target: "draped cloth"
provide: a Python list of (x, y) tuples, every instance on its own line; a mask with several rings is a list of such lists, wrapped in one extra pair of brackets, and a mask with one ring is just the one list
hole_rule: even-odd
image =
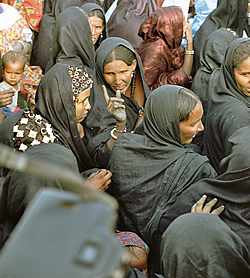
[(238, 129), (245, 126), (248, 126), (250, 122), (250, 97), (247, 96), (238, 89), (234, 75), (234, 71), (232, 65), (232, 58), (234, 50), (243, 42), (250, 39), (248, 38), (240, 38), (233, 41), (227, 49), (221, 68), (217, 70), (215, 70), (210, 79), (209, 84), (209, 90), (211, 93), (211, 103), (208, 104), (208, 109), (206, 123), (206, 127), (204, 135), (204, 147), (205, 153), (213, 166), (218, 172), (220, 160), (231, 153), (231, 145), (228, 141), (228, 138)]
[(138, 34), (143, 40), (136, 49), (142, 60), (146, 81), (149, 88), (152, 91), (160, 86), (168, 84), (179, 85), (185, 87), (189, 87), (189, 82), (187, 74), (181, 70), (184, 61), (185, 49), (181, 44), (183, 33), (183, 13), (179, 7), (175, 6), (170, 6), (168, 7), (163, 7), (157, 10), (148, 17), (141, 25)]
[(194, 76), (200, 65), (200, 53), (202, 46), (206, 39), (211, 33), (220, 28), (230, 28), (236, 32), (240, 38), (243, 34), (243, 30), (249, 28), (247, 24), (247, 20), (248, 0), (218, 0), (217, 4), (217, 8), (209, 14), (204, 22), (200, 27), (196, 33), (193, 39), (194, 55), (193, 67), (192, 72), (192, 76)]
[[(202, 103), (204, 112), (202, 118), (203, 125), (205, 126), (206, 117), (207, 113), (208, 102), (210, 98), (209, 81), (212, 74), (214, 70), (220, 68), (226, 51), (231, 42), (235, 40), (236, 38), (233, 33), (228, 30), (224, 28), (220, 28), (209, 35), (205, 41), (202, 47), (200, 55), (200, 61), (201, 65), (197, 71), (192, 81), (191, 90), (198, 95)], [(197, 135), (192, 142), (196, 144), (203, 150), (204, 146), (204, 131), (197, 133)]]
[[(249, 217), (250, 197), (249, 199), (250, 179), (250, 144), (248, 139), (250, 138), (250, 126), (237, 130), (230, 138), (230, 142), (232, 145), (232, 153), (227, 157), (222, 160), (220, 167), (221, 174), (217, 178), (203, 179), (193, 184), (183, 192), (181, 196), (176, 199), (176, 201), (169, 205), (162, 217), (158, 229), (160, 234), (158, 238), (154, 237), (153, 246), (157, 247), (154, 251), (151, 249), (154, 254), (159, 254), (161, 239), (161, 235), (167, 230), (169, 225), (179, 216), (190, 211), (192, 205), (200, 199), (203, 194), (207, 194), (207, 202), (216, 197), (218, 201), (215, 208), (221, 205), (225, 205), (225, 210), (220, 214), (220, 218), (228, 225), (231, 230), (239, 236), (246, 246), (249, 252), (250, 248), (249, 232), (250, 226)], [(222, 277), (228, 277), (226, 274)], [(155, 256), (155, 259), (155, 264), (157, 260)]]
[(49, 13), (43, 14), (40, 24), (40, 30), (38, 34), (36, 34), (33, 44), (32, 51), (31, 60), (30, 65), (37, 65), (41, 67), (44, 73), (47, 64), (51, 55), (53, 36), (56, 20), (59, 14), (66, 9), (71, 6), (80, 6), (80, 0), (70, 0), (62, 1), (58, 0), (53, 2), (52, 9)]
[(198, 213), (188, 213), (177, 218), (169, 227), (163, 235), (162, 246), (162, 255), (161, 259), (164, 277), (174, 278), (185, 277), (191, 277), (200, 278), (204, 277), (209, 278), (220, 277), (247, 278), (250, 274), (250, 254), (240, 238), (217, 216), (212, 214)]
[(71, 149), (75, 156), (76, 156), (80, 172), (82, 172), (93, 167), (92, 161), (82, 139), (79, 134), (77, 126), (75, 110), (73, 99), (72, 86), (72, 82), (68, 70), (68, 65), (58, 63), (49, 72), (45, 74), (39, 86), (36, 96), (36, 103), (35, 112), (39, 114), (51, 123), (55, 130), (57, 130), (61, 143)]
[(200, 155), (194, 152), (189, 148), (185, 148), (181, 145), (178, 110), (178, 92), (183, 87), (171, 85), (165, 85), (160, 87), (150, 94), (145, 107), (143, 123), (143, 133), (123, 134), (119, 136), (114, 145), (111, 156), (109, 168), (113, 174), (110, 189), (110, 193), (118, 200), (119, 206), (119, 217), (118, 230), (129, 230), (138, 234), (147, 244), (151, 244), (150, 240), (152, 231), (157, 231), (158, 224), (161, 216), (164, 212), (167, 205), (171, 200), (175, 200), (185, 189), (193, 183), (205, 177), (215, 177), (216, 173), (209, 163), (207, 158)]
[(88, 19), (81, 8), (77, 7), (70, 7), (65, 10), (57, 17), (52, 45), (52, 59), (50, 59), (46, 67), (46, 73), (54, 64), (59, 63), (70, 65), (86, 67), (89, 74), (93, 74), (94, 66), (94, 58), (95, 52), (94, 47), (92, 41), (92, 37), (89, 24)]
[[(56, 188), (62, 189), (62, 186), (58, 180), (50, 180), (46, 178), (36, 176), (12, 170), (10, 170), (4, 182), (0, 197), (0, 223), (3, 224), (3, 234), (1, 239), (0, 237), (0, 247), (1, 247), (21, 217), (24, 211), (38, 190), (45, 187)], [(58, 144), (39, 144), (41, 145), (31, 147), (21, 155), (27, 159), (36, 159), (44, 163), (48, 162), (53, 164), (73, 171), (77, 174), (79, 173), (76, 159), (73, 153), (68, 149)]]
[(138, 46), (142, 40), (138, 35), (137, 35), (141, 24), (151, 13), (157, 10), (157, 6), (155, 0), (118, 0), (117, 6), (115, 10), (109, 19), (108, 24), (109, 36), (114, 37), (119, 37), (125, 39), (130, 42), (130, 43), (134, 48)]
[(95, 49), (97, 49), (102, 41), (106, 39), (108, 36), (108, 31), (107, 24), (105, 18), (105, 13), (103, 9), (97, 4), (93, 3), (87, 3), (83, 5), (82, 4), (81, 9), (83, 9), (87, 14), (88, 15), (91, 11), (96, 10), (98, 10), (102, 12), (104, 18), (104, 22), (103, 23), (105, 26), (103, 31), (102, 32), (102, 39), (100, 35), (95, 45)]
[[(106, 143), (110, 137), (110, 132), (116, 123), (116, 119), (107, 112), (107, 104), (103, 94), (102, 85), (105, 85), (108, 93), (109, 97), (115, 97), (115, 93), (106, 81), (103, 72), (103, 66), (106, 56), (115, 48), (119, 45), (123, 45), (124, 46), (134, 53), (137, 61), (136, 73), (140, 75), (143, 87), (143, 91), (141, 93), (145, 95), (145, 102), (150, 93), (145, 80), (143, 68), (140, 57), (126, 40), (119, 38), (115, 38), (109, 37), (101, 43), (100, 47), (97, 49), (95, 59), (94, 85), (90, 95), (90, 100), (91, 108), (85, 121), (84, 124), (88, 150), (97, 165), (96, 167), (106, 167), (109, 159), (110, 151)], [(137, 101), (125, 95), (122, 95), (126, 109), (127, 119), (127, 127), (128, 131), (133, 130), (138, 119), (140, 108)]]

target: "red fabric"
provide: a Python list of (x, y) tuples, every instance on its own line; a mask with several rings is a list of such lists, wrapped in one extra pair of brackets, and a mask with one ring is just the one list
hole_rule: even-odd
[[(183, 35), (183, 14), (180, 8), (173, 6), (168, 7), (162, 7), (150, 15), (141, 25), (138, 35), (142, 37), (144, 40), (136, 49), (142, 60), (146, 80), (147, 84), (151, 91), (163, 85), (169, 84), (180, 85), (185, 87), (189, 87), (189, 82), (188, 77), (184, 72), (180, 70), (184, 61), (185, 50), (181, 43)], [(171, 78), (168, 77), (171, 73)]]
[(36, 0), (0, 0), (3, 3), (8, 4), (12, 6), (22, 15), (29, 25), (30, 28), (35, 31), (39, 32), (40, 26), (40, 21), (42, 17), (43, 13), (42, 0), (34, 1)]

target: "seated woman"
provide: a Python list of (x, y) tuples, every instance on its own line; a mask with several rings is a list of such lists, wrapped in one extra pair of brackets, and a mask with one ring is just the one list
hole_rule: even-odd
[(94, 68), (94, 58), (95, 52), (94, 47), (92, 41), (92, 37), (88, 19), (81, 8), (77, 7), (70, 7), (59, 14), (56, 21), (52, 45), (52, 56), (49, 61), (46, 67), (45, 72), (52, 68), (54, 64), (60, 63), (70, 65), (81, 66), (87, 68), (88, 73), (92, 75)]
[(118, 37), (122, 38), (126, 40), (135, 48), (140, 44), (142, 40), (137, 34), (141, 24), (150, 14), (157, 10), (157, 2), (161, 2), (159, 0), (155, 1), (156, 0), (145, 0), (141, 1), (135, 0), (119, 0), (115, 9), (108, 20), (108, 24), (109, 36), (114, 37)]
[(217, 6), (206, 18), (204, 22), (200, 27), (196, 33), (193, 39), (194, 55), (193, 59), (192, 76), (194, 76), (200, 66), (200, 57), (201, 49), (207, 37), (213, 32), (221, 28), (229, 28), (235, 32), (238, 37), (243, 37), (243, 32), (245, 29), (249, 37), (250, 30), (247, 19), (248, 13), (248, 0), (217, 0)]
[(208, 105), (208, 109), (206, 121), (206, 127), (204, 135), (204, 150), (205, 154), (209, 159), (213, 167), (218, 171), (220, 161), (231, 153), (231, 145), (227, 139), (237, 130), (242, 127), (250, 125), (250, 100), (249, 83), (250, 61), (250, 38), (240, 38), (235, 40), (229, 45), (220, 69), (214, 71), (209, 82), (209, 90), (211, 93), (211, 99)]
[[(174, 199), (168, 203), (157, 226), (153, 227), (146, 236), (150, 249), (150, 264), (155, 266), (155, 269), (159, 268), (160, 260), (159, 256), (162, 242), (162, 236), (174, 220), (183, 214), (190, 212), (190, 208), (192, 205), (192, 212), (196, 210), (200, 206), (208, 199), (209, 203), (218, 201), (216, 205), (220, 207), (223, 203), (225, 210), (220, 215), (221, 220), (239, 237), (246, 247), (250, 252), (249, 231), (250, 225), (248, 217), (249, 211), (249, 196), (250, 174), (250, 141), (245, 139), (250, 137), (250, 126), (238, 130), (231, 136), (229, 140), (232, 145), (232, 153), (227, 157), (221, 161), (220, 168), (220, 175), (215, 178), (207, 178), (200, 180), (186, 188), (178, 198)], [(200, 202), (193, 205), (202, 195)], [(223, 277), (227, 277), (225, 274)]]
[(57, 0), (53, 1), (52, 10), (48, 13), (44, 13), (41, 19), (40, 26), (40, 31), (35, 36), (32, 49), (31, 60), (30, 65), (39, 65), (42, 69), (43, 73), (45, 73), (45, 69), (48, 62), (51, 56), (52, 43), (56, 20), (60, 13), (67, 9), (68, 7), (72, 6), (76, 6), (80, 7), (81, 3), (80, 0), (69, 0), (63, 1)]
[(198, 97), (191, 91), (185, 88), (174, 85), (165, 85), (158, 88), (151, 93), (146, 103), (143, 122), (143, 131), (127, 134), (123, 134), (119, 136), (114, 145), (111, 155), (109, 168), (112, 172), (112, 182), (109, 192), (118, 200), (119, 206), (119, 215), (118, 230), (129, 230), (135, 232), (148, 244), (147, 234), (158, 225), (161, 216), (164, 212), (167, 205), (171, 200), (175, 200), (186, 188), (195, 182), (205, 177), (210, 178), (216, 177), (216, 173), (209, 163), (207, 158), (194, 152), (189, 148), (184, 148), (182, 144), (190, 144), (198, 132), (203, 130), (201, 119), (203, 111), (201, 103)]
[(92, 35), (92, 39), (95, 49), (96, 49), (100, 46), (101, 42), (107, 38), (108, 37), (108, 33), (106, 25), (105, 14), (102, 8), (98, 5), (94, 3), (87, 3), (81, 6), (81, 8), (87, 13), (91, 31)]
[[(132, 132), (142, 119), (143, 108), (150, 92), (147, 86), (144, 75), (142, 64), (139, 56), (132, 47), (126, 40), (119, 38), (108, 38), (102, 42), (96, 53), (96, 62), (95, 69), (94, 86), (90, 96), (91, 109), (84, 123), (87, 142), (87, 148), (96, 166), (106, 168), (112, 148), (116, 138), (125, 130), (125, 125), (128, 132)], [(106, 87), (109, 100), (109, 106), (116, 108), (112, 117), (107, 111), (107, 104), (103, 94), (102, 84)], [(117, 108), (117, 100), (122, 101), (126, 110), (126, 120), (120, 119), (116, 122), (117, 117), (116, 112), (122, 113), (120, 105)], [(116, 98), (117, 90), (122, 97)], [(112, 130), (112, 137), (110, 133)]]
[(163, 235), (161, 250), (161, 263), (162, 273), (164, 277), (172, 278), (181, 277), (202, 277), (211, 278), (215, 277), (222, 278), (228, 277), (235, 278), (248, 278), (250, 274), (250, 254), (246, 247), (238, 235), (233, 232), (218, 216), (211, 213), (187, 213), (177, 218), (168, 228)]
[[(0, 127), (0, 142), (9, 146), (19, 151), (24, 151), (31, 146), (43, 143), (58, 143), (70, 149), (74, 154), (77, 160), (79, 172), (87, 176), (91, 173), (96, 172), (89, 178), (93, 178), (93, 175), (105, 176), (108, 182), (107, 184), (97, 185), (97, 189), (105, 190), (106, 186), (110, 181), (111, 173), (106, 170), (98, 171), (93, 167), (93, 163), (87, 151), (83, 141), (84, 131), (80, 124), (87, 115), (90, 105), (88, 100), (91, 87), (93, 82), (86, 72), (79, 67), (57, 64), (42, 79), (36, 95), (36, 103), (35, 112), (28, 110), (20, 110), (5, 120)], [(1, 176), (6, 176), (7, 172), (6, 169), (2, 169)]]
[[(202, 103), (204, 111), (202, 120), (204, 127), (205, 125), (207, 112), (208, 102), (211, 97), (209, 87), (209, 81), (213, 71), (221, 67), (221, 64), (224, 58), (225, 53), (230, 43), (236, 39), (235, 32), (232, 32), (230, 29), (220, 28), (208, 36), (205, 41), (201, 50), (200, 57), (200, 61), (201, 65), (194, 77), (192, 82), (191, 89), (194, 92), (198, 95)], [(194, 138), (193, 143), (198, 145), (200, 149), (200, 153), (203, 153), (204, 145), (204, 132), (205, 131), (201, 132)]]
[[(152, 91), (160, 86), (168, 84), (179, 85), (185, 87), (189, 87), (189, 76), (191, 73), (193, 58), (192, 34), (191, 25), (185, 21), (185, 18), (181, 9), (176, 6), (170, 6), (168, 7), (163, 7), (157, 10), (148, 17), (142, 24), (138, 33), (143, 39), (139, 46), (136, 49), (142, 60), (146, 81), (149, 88)], [(186, 52), (181, 43), (183, 35), (186, 35), (187, 43)]]

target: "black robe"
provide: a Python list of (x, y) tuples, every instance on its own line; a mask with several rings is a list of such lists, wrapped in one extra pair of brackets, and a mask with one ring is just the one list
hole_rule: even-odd
[(161, 264), (164, 277), (173, 278), (179, 277), (208, 278), (248, 278), (250, 275), (250, 254), (243, 242), (218, 216), (212, 214), (198, 213), (190, 213), (178, 217), (169, 227), (163, 235), (161, 251)]
[[(196, 73), (192, 82), (191, 89), (196, 94), (198, 95), (202, 103), (204, 114), (203, 112), (202, 121), (205, 129), (205, 123), (206, 119), (208, 102), (210, 98), (209, 84), (209, 80), (212, 74), (215, 69), (220, 68), (222, 62), (227, 48), (232, 41), (236, 39), (233, 33), (224, 28), (220, 28), (208, 36), (202, 47), (200, 55), (200, 61), (201, 65)], [(198, 145), (202, 154), (204, 146), (204, 131), (197, 134), (193, 141), (194, 144)]]
[[(0, 238), (0, 248), (6, 240), (21, 217), (24, 211), (37, 191), (41, 188), (46, 187), (63, 189), (63, 187), (58, 180), (52, 180), (21, 172), (10, 170), (4, 182), (0, 195), (0, 223), (2, 227), (2, 238)], [(79, 175), (77, 162), (73, 153), (68, 149), (58, 144), (46, 144), (42, 143), (42, 144), (28, 148), (22, 155), (25, 159), (37, 159), (44, 163), (48, 162), (75, 172), (75, 173)]]
[(36, 103), (35, 112), (39, 114), (47, 120), (58, 133), (61, 141), (64, 145), (71, 149), (75, 156), (76, 156), (80, 172), (93, 168), (93, 163), (90, 157), (83, 141), (79, 134), (77, 127), (75, 109), (73, 100), (72, 85), (71, 79), (68, 72), (68, 65), (58, 63), (49, 72), (45, 74), (40, 83), (36, 95)]
[(211, 93), (211, 99), (208, 104), (208, 108), (206, 122), (206, 126), (204, 136), (204, 150), (205, 154), (209, 159), (213, 167), (218, 171), (220, 161), (231, 153), (231, 145), (228, 141), (228, 138), (238, 129), (245, 126), (248, 126), (250, 122), (250, 97), (247, 96), (240, 91), (237, 86), (234, 75), (234, 71), (232, 67), (232, 57), (234, 51), (238, 45), (246, 40), (250, 40), (249, 38), (241, 38), (233, 41), (227, 49), (221, 68), (214, 71), (209, 82), (209, 90)]
[(56, 20), (59, 14), (66, 9), (71, 6), (80, 6), (81, 4), (80, 0), (68, 0), (64, 1), (58, 0), (53, 2), (52, 9), (49, 13), (44, 13), (41, 19), (40, 24), (40, 31), (35, 36), (33, 44), (30, 65), (37, 65), (41, 67), (44, 74), (47, 63), (51, 56), (53, 36)]
[(207, 202), (216, 197), (218, 201), (215, 208), (221, 205), (225, 205), (225, 210), (220, 214), (220, 218), (229, 226), (229, 228), (239, 236), (246, 246), (249, 251), (250, 249), (250, 241), (249, 234), (250, 224), (249, 220), (250, 206), (250, 197), (249, 199), (250, 188), (250, 126), (238, 130), (231, 136), (230, 141), (233, 147), (232, 149), (232, 153), (221, 162), (220, 169), (221, 174), (217, 178), (203, 179), (193, 184), (183, 192), (181, 196), (177, 198), (174, 202), (170, 203), (167, 208), (160, 221), (158, 228), (158, 235), (151, 235), (151, 245), (155, 247), (151, 249), (151, 254), (155, 254), (154, 258), (154, 263), (157, 264), (157, 255), (159, 253), (161, 242), (161, 236), (171, 223), (179, 216), (190, 211), (192, 206), (200, 199), (202, 195), (207, 194)]
[(94, 58), (95, 52), (94, 47), (92, 41), (92, 37), (88, 19), (84, 12), (81, 8), (75, 7), (70, 7), (65, 10), (57, 17), (52, 45), (52, 57), (47, 64), (45, 72), (47, 72), (54, 64), (58, 63), (77, 66), (82, 66), (87, 68), (89, 74), (93, 74), (94, 66)]
[(200, 52), (204, 43), (206, 39), (211, 33), (220, 28), (230, 28), (235, 31), (240, 38), (243, 34), (243, 30), (250, 27), (246, 24), (247, 20), (248, 0), (218, 0), (217, 4), (217, 8), (210, 13), (204, 22), (200, 27), (196, 33), (193, 39), (194, 56), (192, 72), (192, 76), (194, 76), (198, 69), (200, 65)]
[[(145, 97), (145, 102), (150, 93), (145, 80), (143, 68), (140, 57), (126, 40), (119, 38), (111, 38), (111, 37), (104, 40), (96, 52), (95, 62), (94, 85), (91, 92), (90, 99), (91, 109), (89, 112), (84, 124), (88, 150), (97, 167), (101, 167), (106, 168), (110, 154), (109, 146), (108, 148), (107, 143), (110, 137), (110, 132), (116, 123), (116, 119), (107, 112), (107, 104), (103, 94), (102, 85), (105, 85), (109, 96), (114, 98), (115, 93), (107, 83), (104, 77), (103, 70), (103, 64), (106, 57), (111, 51), (119, 45), (123, 45), (135, 54), (137, 62), (136, 72), (139, 73), (143, 86)], [(129, 132), (133, 130), (138, 119), (140, 108), (136, 100), (124, 95), (121, 96), (124, 100), (124, 105), (126, 106), (127, 122), (126, 126)]]
[(113, 174), (110, 189), (110, 193), (118, 200), (119, 206), (119, 217), (118, 230), (129, 230), (138, 234), (146, 243), (150, 242), (150, 235), (152, 230), (156, 230), (161, 216), (164, 212), (169, 201), (174, 200), (189, 186), (193, 183), (205, 177), (215, 177), (216, 173), (209, 163), (207, 158), (194, 152), (189, 148), (184, 148), (180, 141), (180, 134), (178, 110), (178, 92), (183, 87), (172, 85), (164, 85), (152, 92), (147, 101), (144, 114), (142, 134), (123, 134), (119, 136), (114, 145), (111, 156), (109, 168)]

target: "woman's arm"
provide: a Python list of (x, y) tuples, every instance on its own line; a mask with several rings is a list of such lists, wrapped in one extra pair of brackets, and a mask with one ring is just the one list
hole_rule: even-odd
[(182, 69), (189, 77), (191, 74), (191, 73), (193, 62), (193, 53), (194, 55), (193, 49), (193, 45), (192, 30), (192, 26), (187, 21), (186, 25), (185, 36), (186, 36), (187, 44), (185, 56), (184, 61), (182, 68)]

